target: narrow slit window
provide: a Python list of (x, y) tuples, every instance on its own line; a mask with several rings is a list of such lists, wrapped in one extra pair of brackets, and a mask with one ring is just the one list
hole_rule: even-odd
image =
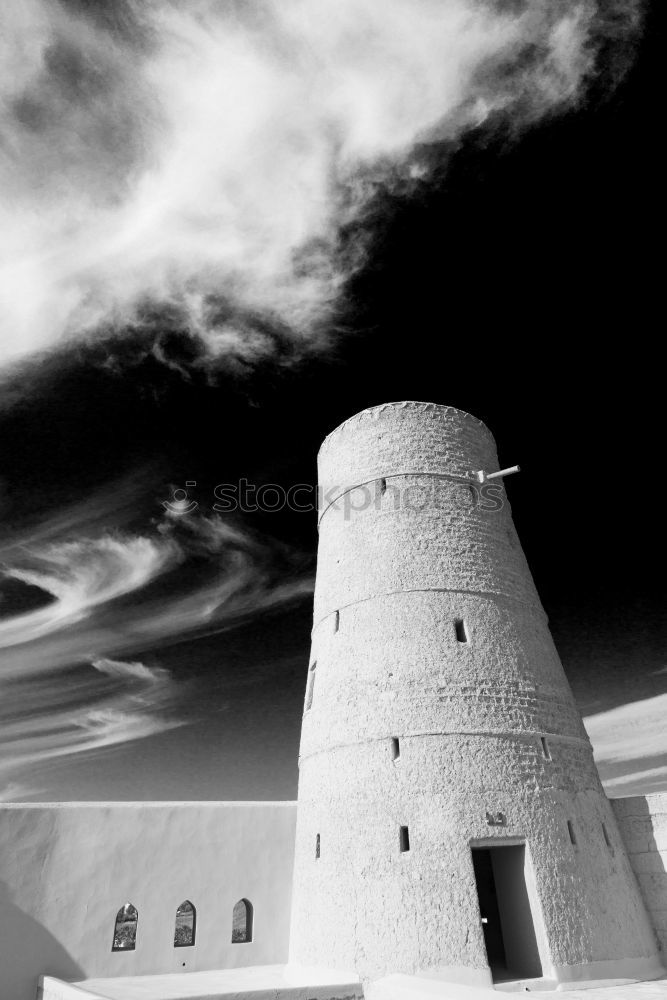
[(312, 706), (313, 700), (315, 682), (316, 668), (316, 662), (314, 662), (309, 669), (308, 682), (306, 700), (306, 711), (310, 710)]
[(409, 831), (407, 826), (401, 826), (399, 836), (400, 850), (403, 854), (410, 851)]
[(381, 496), (385, 494), (387, 487), (387, 485), (386, 478), (381, 478), (379, 481), (379, 492)]
[(455, 620), (455, 630), (457, 641), (460, 643), (468, 643), (468, 637), (466, 628), (464, 620), (459, 618)]
[(316, 836), (315, 849), (315, 859), (320, 859), (321, 843), (320, 835), (318, 832)]
[(176, 914), (174, 940), (174, 947), (185, 947), (194, 946), (195, 942), (196, 926), (196, 910), (193, 904), (188, 900), (186, 900), (177, 907)]
[(136, 941), (138, 918), (138, 912), (134, 906), (128, 902), (117, 912), (115, 923), (112, 951), (130, 951), (136, 949)]
[(551, 761), (552, 759), (551, 753), (547, 739), (545, 737), (541, 737), (541, 743), (542, 751), (544, 759)]
[(252, 941), (253, 935), (253, 907), (249, 900), (245, 899), (240, 899), (235, 905), (233, 909), (232, 930), (232, 935), (231, 939), (232, 943), (248, 943)]
[(399, 738), (395, 737), (391, 741), (392, 757), (393, 761), (398, 761), (400, 758), (400, 745)]
[(610, 849), (612, 848), (612, 845), (606, 825), (602, 822), (602, 829), (605, 842), (607, 847)]
[(576, 836), (573, 824), (570, 820), (567, 821), (568, 831), (571, 843), (576, 846), (577, 842)]
[(336, 609), (334, 616), (334, 632), (338, 632), (340, 625), (340, 611)]

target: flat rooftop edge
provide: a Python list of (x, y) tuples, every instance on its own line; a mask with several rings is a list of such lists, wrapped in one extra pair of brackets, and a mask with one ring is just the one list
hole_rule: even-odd
[(287, 1000), (361, 1000), (363, 993), (361, 982), (354, 973), (320, 969), (299, 969), (283, 965), (254, 966), (196, 972), (111, 978), (92, 978), (75, 982), (69, 985), (105, 1000), (220, 1000), (233, 997), (255, 997), (259, 1000), (276, 1000), (282, 996)]
[(250, 808), (273, 807), (294, 808), (298, 805), (296, 800), (260, 801), (179, 800), (175, 801), (163, 800), (155, 800), (139, 801), (123, 800), (93, 801), (85, 801), (27, 802), (0, 802), (0, 810), (11, 809), (33, 809), (100, 808), (104, 807), (125, 808), (229, 808)]

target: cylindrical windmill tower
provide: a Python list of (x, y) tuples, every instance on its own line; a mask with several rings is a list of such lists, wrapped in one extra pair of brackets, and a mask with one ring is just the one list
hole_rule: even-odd
[(661, 973), (656, 942), (595, 766), (590, 745), (548, 629), (547, 622), (516, 534), (501, 480), (481, 482), (479, 474), (499, 470), (493, 437), (481, 421), (457, 409), (428, 403), (404, 402), (370, 408), (346, 421), (328, 436), (318, 456), (322, 496), (313, 636), (302, 731), (290, 962), (355, 971), (368, 981), (392, 973), (417, 973), (470, 983), (540, 977), (568, 983), (615, 978), (650, 978)]

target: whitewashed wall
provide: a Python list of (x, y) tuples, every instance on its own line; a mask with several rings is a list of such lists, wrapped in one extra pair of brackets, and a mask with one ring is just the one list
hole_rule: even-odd
[[(71, 981), (88, 978), (199, 970), (279, 963), (287, 960), (294, 841), (295, 803), (89, 803), (0, 806), (0, 997), (7, 1000), (34, 1000), (39, 973)], [(128, 900), (139, 910), (136, 951), (111, 952), (116, 911)], [(197, 909), (196, 943), (193, 947), (173, 948), (175, 909), (188, 898)], [(248, 898), (254, 906), (254, 938), (249, 944), (231, 944), (232, 908), (239, 898)]]
[(610, 800), (612, 805), (631, 866), (635, 872), (646, 907), (653, 923), (663, 956), (663, 963), (667, 958), (667, 793)]

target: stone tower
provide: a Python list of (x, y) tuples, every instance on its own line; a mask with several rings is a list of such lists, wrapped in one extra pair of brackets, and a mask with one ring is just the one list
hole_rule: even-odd
[(493, 437), (481, 421), (457, 409), (428, 403), (404, 402), (369, 408), (346, 421), (327, 437), (318, 456), (322, 495), (314, 622), (302, 732), (290, 962), (357, 971), (366, 981), (393, 973), (416, 973), (480, 985), (503, 979), (544, 978), (566, 983), (615, 978), (650, 978), (661, 973), (656, 943), (593, 760), (591, 747), (548, 629), (547, 621), (517, 537), (501, 479), (481, 486), (476, 472), (499, 470)]

